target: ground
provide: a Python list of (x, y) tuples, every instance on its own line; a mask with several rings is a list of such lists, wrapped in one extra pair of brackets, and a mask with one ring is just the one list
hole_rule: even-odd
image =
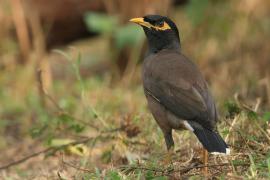
[[(144, 48), (143, 42), (132, 51), (124, 51), (122, 60), (132, 53), (127, 70), (121, 76), (116, 67), (115, 59), (116, 45), (113, 40), (114, 34), (102, 34), (44, 52), (33, 48), (25, 62), (20, 62), (18, 43), (14, 37), (10, 15), (6, 17), (6, 24), (0, 33), (0, 179), (18, 179), (190, 179), (202, 179), (206, 177), (210, 179), (270, 179), (270, 118), (269, 107), (270, 103), (269, 40), (270, 35), (269, 10), (269, 3), (261, 1), (248, 0), (234, 1), (201, 1), (191, 0), (187, 7), (174, 7), (170, 16), (179, 27), (182, 46), (181, 51), (199, 67), (207, 81), (216, 103), (220, 116), (218, 127), (219, 132), (231, 148), (231, 154), (227, 156), (210, 155), (207, 176), (203, 172), (204, 166), (202, 162), (201, 145), (190, 131), (174, 131), (175, 148), (172, 154), (167, 153), (163, 135), (148, 109), (143, 92), (141, 80), (141, 63), (143, 55), (139, 55), (139, 51)], [(5, 15), (0, 10), (0, 23)], [(128, 41), (132, 32), (126, 31)]]

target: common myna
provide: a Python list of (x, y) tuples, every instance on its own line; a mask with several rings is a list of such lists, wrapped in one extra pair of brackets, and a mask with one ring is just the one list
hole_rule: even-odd
[(220, 153), (229, 154), (229, 148), (217, 131), (216, 124), (218, 119), (218, 115), (214, 100), (208, 88), (206, 81), (195, 64), (182, 54), (178, 29), (173, 21), (166, 17), (158, 15), (149, 15), (142, 17), (129, 20), (142, 26), (148, 41), (149, 49), (143, 63), (143, 70), (142, 74), (144, 91), (147, 99), (149, 108), (162, 131), (166, 142), (168, 151), (175, 145), (172, 136), (172, 129), (180, 130), (185, 129), (192, 131), (197, 137), (206, 150), (211, 153)]

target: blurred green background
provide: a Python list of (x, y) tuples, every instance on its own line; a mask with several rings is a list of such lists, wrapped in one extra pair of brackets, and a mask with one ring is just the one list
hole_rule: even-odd
[[(9, 177), (30, 179), (44, 177), (49, 179), (57, 177), (70, 178), (108, 178), (114, 179), (153, 178), (159, 176), (167, 177), (151, 171), (136, 169), (125, 173), (116, 168), (121, 165), (132, 165), (138, 158), (144, 165), (154, 167), (159, 166), (157, 153), (166, 153), (161, 133), (147, 109), (141, 83), (141, 63), (147, 48), (142, 29), (128, 22), (130, 18), (143, 16), (147, 14), (159, 14), (169, 16), (179, 27), (183, 53), (198, 65), (208, 82), (223, 120), (219, 127), (220, 131), (233, 148), (235, 153), (228, 161), (233, 163), (236, 159), (249, 164), (247, 168), (225, 168), (218, 173), (210, 172), (213, 177), (229, 176), (240, 177), (242, 173), (247, 178), (267, 178), (270, 174), (269, 128), (270, 112), (270, 42), (270, 1), (244, 0), (139, 0), (135, 1), (124, 0), (0, 0), (0, 149), (0, 167), (46, 147), (53, 147), (79, 140), (85, 137), (99, 137), (103, 132), (109, 133), (112, 137), (85, 143), (82, 148), (75, 146), (68, 149), (62, 148), (65, 158), (74, 161), (80, 166), (91, 170), (84, 172), (63, 164), (57, 151), (51, 155), (46, 154), (46, 158), (38, 156), (31, 160), (0, 172), (0, 177), (5, 178)], [(182, 155), (175, 158), (175, 163), (182, 163), (186, 160), (183, 155), (190, 156), (192, 148), (198, 148), (199, 144), (194, 145), (195, 138), (186, 132), (173, 135), (178, 139), (177, 147)], [(192, 174), (187, 173), (182, 176), (200, 176), (200, 170)], [(152, 162), (143, 162), (145, 158)]]

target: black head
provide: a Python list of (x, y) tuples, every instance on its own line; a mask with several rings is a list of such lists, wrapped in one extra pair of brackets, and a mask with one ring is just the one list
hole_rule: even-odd
[(142, 26), (147, 37), (149, 45), (149, 49), (150, 53), (155, 53), (163, 49), (171, 49), (179, 51), (180, 49), (180, 42), (179, 33), (177, 28), (173, 21), (166, 17), (158, 15), (148, 15), (141, 18), (134, 18), (130, 20), (130, 21), (140, 25)]

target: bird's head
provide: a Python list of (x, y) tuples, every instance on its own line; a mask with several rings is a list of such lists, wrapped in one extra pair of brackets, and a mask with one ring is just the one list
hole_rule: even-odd
[(138, 18), (134, 18), (130, 19), (130, 21), (140, 25), (141, 26), (142, 26), (147, 37), (149, 45), (149, 49), (150, 53), (155, 53), (163, 49), (167, 49), (180, 50), (180, 42), (179, 33), (177, 28), (174, 22), (168, 18), (164, 16), (156, 15), (149, 15), (142, 17)]

